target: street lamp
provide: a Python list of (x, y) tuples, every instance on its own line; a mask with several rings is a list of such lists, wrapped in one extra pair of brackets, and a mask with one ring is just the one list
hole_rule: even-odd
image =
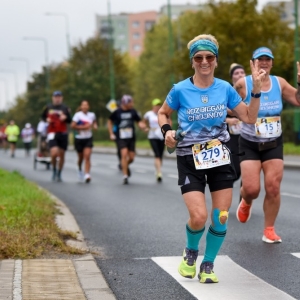
[(27, 58), (19, 57), (10, 57), (10, 60), (13, 61), (21, 61), (26, 63), (26, 68), (27, 76), (28, 80), (30, 75), (30, 71), (29, 60)]
[(294, 44), (295, 42), (294, 49), (294, 60), (295, 58), (294, 65), (294, 83), (296, 87), (297, 85), (297, 72), (298, 74), (297, 67), (297, 63), (299, 60), (299, 39), (298, 20), (298, 0), (294, 0), (294, 20), (295, 24), (294, 39)]
[(23, 37), (23, 40), (32, 41), (40, 41), (44, 43), (45, 59), (46, 67), (45, 65), (46, 75), (46, 95), (47, 99), (50, 94), (49, 90), (50, 88), (50, 83), (49, 85), (50, 79), (49, 69), (48, 52), (48, 44), (46, 39), (41, 37)]
[(11, 74), (14, 76), (15, 85), (15, 89), (17, 95), (19, 93), (18, 88), (18, 81), (16, 72), (13, 70), (0, 69), (1, 74), (2, 73), (6, 73)]
[(66, 32), (67, 48), (69, 59), (71, 56), (71, 51), (70, 40), (69, 19), (67, 14), (65, 13), (56, 13), (48, 12), (44, 14), (47, 16), (59, 16), (64, 17), (65, 21), (66, 28)]

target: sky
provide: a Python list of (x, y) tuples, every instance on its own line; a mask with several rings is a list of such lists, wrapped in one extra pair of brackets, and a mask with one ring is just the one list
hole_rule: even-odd
[[(48, 46), (48, 59), (50, 63), (57, 63), (62, 61), (68, 57), (67, 49), (66, 28), (65, 18), (61, 16), (46, 16), (46, 13), (63, 13), (67, 15), (69, 20), (69, 29), (71, 45), (76, 45), (81, 41), (85, 41), (96, 34), (96, 14), (106, 15), (108, 10), (107, 0), (0, 0), (0, 110), (6, 109), (12, 105), (17, 94), (23, 94), (26, 90), (26, 81), (31, 78), (27, 76), (27, 64), (29, 64), (30, 74), (41, 71), (46, 60), (45, 55), (45, 47), (43, 41), (24, 40), (24, 37), (36, 37), (46, 39)], [(110, 0), (111, 14), (117, 14), (123, 12), (130, 13), (151, 10), (159, 11), (162, 6), (167, 4), (167, 0)], [(185, 4), (188, 2), (192, 4), (200, 4), (205, 2), (205, 0), (170, 0), (171, 4)], [(269, 0), (259, 0), (258, 10)]]

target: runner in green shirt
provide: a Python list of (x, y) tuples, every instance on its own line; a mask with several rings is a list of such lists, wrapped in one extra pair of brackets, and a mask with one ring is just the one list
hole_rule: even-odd
[(10, 144), (11, 155), (12, 159), (15, 155), (16, 141), (17, 143), (18, 137), (20, 133), (19, 127), (15, 124), (14, 120), (11, 120), (9, 124), (6, 128), (5, 131), (6, 136), (7, 134), (7, 139)]

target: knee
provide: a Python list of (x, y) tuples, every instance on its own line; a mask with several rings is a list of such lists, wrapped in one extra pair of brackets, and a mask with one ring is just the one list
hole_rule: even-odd
[(227, 230), (228, 216), (229, 214), (227, 210), (224, 210), (220, 211), (219, 209), (215, 208), (213, 211), (212, 217), (213, 227), (215, 229), (218, 231), (225, 231)]
[(207, 219), (207, 215), (206, 211), (205, 213), (200, 212), (195, 214), (194, 214), (190, 216), (191, 227), (194, 229), (200, 229), (204, 227)]
[(243, 193), (241, 194), (246, 198), (255, 199), (259, 196), (260, 188), (258, 187), (259, 188), (247, 186), (244, 186), (243, 184), (242, 189)]
[(270, 184), (269, 184), (265, 186), (266, 194), (271, 197), (275, 197), (279, 195), (280, 191), (280, 183), (275, 182)]

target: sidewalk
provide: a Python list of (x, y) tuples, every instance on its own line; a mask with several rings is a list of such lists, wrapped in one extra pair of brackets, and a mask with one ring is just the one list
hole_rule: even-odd
[[(92, 255), (87, 254), (75, 259), (50, 259), (4, 260), (0, 261), (0, 300), (5, 300), (9, 299), (16, 300), (40, 300), (44, 299), (51, 300), (115, 300), (116, 298), (108, 286)], [(61, 229), (74, 232), (78, 232), (77, 241), (67, 241), (68, 244), (83, 250), (88, 250), (80, 230), (76, 221), (66, 206), (58, 199), (52, 196), (62, 214), (57, 215), (56, 222)]]

